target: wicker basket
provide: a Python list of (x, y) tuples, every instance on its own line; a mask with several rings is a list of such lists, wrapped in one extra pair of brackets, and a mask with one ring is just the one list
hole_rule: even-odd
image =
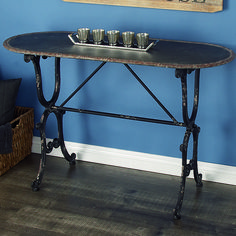
[(13, 138), (12, 143), (13, 152), (12, 153), (4, 154), (0, 154), (0, 176), (3, 174), (22, 160), (28, 155), (31, 153), (32, 143), (33, 134), (34, 122), (34, 112), (33, 108), (16, 107), (14, 116), (15, 118), (14, 120), (10, 122), (10, 123), (12, 127)]

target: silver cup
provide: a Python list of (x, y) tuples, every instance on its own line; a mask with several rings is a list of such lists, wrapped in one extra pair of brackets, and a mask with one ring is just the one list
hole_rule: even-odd
[(147, 33), (139, 33), (136, 35), (136, 39), (138, 44), (138, 48), (144, 49), (148, 46), (149, 42), (149, 34)]
[(94, 44), (102, 44), (104, 40), (105, 32), (105, 30), (103, 29), (94, 29), (92, 32), (93, 36), (93, 40)]
[(90, 33), (90, 29), (88, 28), (79, 28), (77, 31), (77, 36), (80, 43), (87, 43), (89, 40)]
[(118, 44), (120, 36), (120, 31), (116, 30), (109, 30), (111, 31), (107, 31), (108, 42), (110, 46), (116, 46)]
[(127, 32), (123, 32), (122, 35), (123, 43), (125, 47), (132, 47), (134, 42), (134, 32), (128, 31)]

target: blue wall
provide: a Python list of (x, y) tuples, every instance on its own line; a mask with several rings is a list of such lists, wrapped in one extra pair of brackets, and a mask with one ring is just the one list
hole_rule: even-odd
[[(151, 37), (206, 42), (219, 44), (230, 48), (236, 51), (236, 30), (235, 26), (236, 18), (236, 0), (224, 0), (224, 11), (216, 13), (204, 13), (150, 9), (126, 7), (69, 3), (58, 0), (42, 0), (38, 1), (26, 0), (9, 0), (0, 2), (1, 9), (0, 20), (0, 42), (13, 35), (38, 31), (72, 30), (73, 31), (80, 27), (112, 29), (118, 29), (122, 31), (131, 30), (137, 32), (149, 32)], [(235, 92), (236, 88), (236, 60), (226, 65), (202, 70), (200, 85), (200, 107), (197, 122), (201, 128), (199, 144), (199, 160), (207, 162), (236, 166), (236, 96)], [(176, 157), (182, 157), (179, 149), (185, 129), (178, 127), (173, 127), (115, 119), (67, 113), (65, 117), (65, 140), (70, 141), (117, 148)], [(166, 117), (121, 64), (110, 64), (106, 65), (70, 104), (74, 106), (119, 113), (130, 113), (135, 115), (162, 118)], [(7, 51), (0, 44), (0, 78), (5, 79), (22, 77), (23, 81), (19, 93), (17, 104), (23, 106), (31, 106), (35, 108), (36, 123), (38, 121), (43, 110), (36, 97), (33, 65), (25, 63), (22, 55)], [(180, 81), (174, 77), (174, 70), (170, 69), (136, 66), (131, 66), (135, 70), (166, 106), (177, 118), (181, 121), (181, 92)], [(61, 102), (99, 63), (97, 62), (62, 59), (62, 85)], [(53, 60), (49, 58), (43, 64), (44, 86), (46, 97), (50, 98), (53, 73)], [(55, 137), (56, 132), (55, 118), (51, 117), (48, 124), (47, 135), (51, 138)], [(193, 86), (191, 78), (188, 86)], [(39, 136), (39, 132), (35, 129), (35, 135)]]

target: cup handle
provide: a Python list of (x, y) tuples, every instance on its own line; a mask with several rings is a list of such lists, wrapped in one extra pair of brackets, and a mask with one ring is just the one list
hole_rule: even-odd
[(73, 44), (78, 44), (74, 41), (73, 36), (75, 36), (77, 37), (77, 34), (75, 33), (71, 33), (73, 34), (69, 34), (68, 36), (71, 41)]
[(156, 45), (159, 41), (160, 40), (155, 40), (157, 41), (154, 41), (150, 44), (149, 45), (145, 50), (147, 51), (152, 47)]

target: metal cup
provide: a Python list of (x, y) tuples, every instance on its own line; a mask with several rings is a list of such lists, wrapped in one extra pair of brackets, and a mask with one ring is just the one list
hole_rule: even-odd
[(102, 44), (104, 40), (105, 32), (105, 30), (103, 29), (94, 29), (92, 32), (93, 36), (93, 40), (94, 44)]
[(80, 43), (87, 43), (89, 40), (90, 33), (90, 29), (88, 28), (79, 28), (77, 31), (77, 36)]
[(125, 47), (131, 47), (133, 46), (134, 38), (134, 32), (128, 31), (127, 32), (123, 32), (122, 35), (123, 43)]
[(111, 31), (107, 31), (108, 42), (110, 46), (116, 46), (118, 43), (120, 35), (120, 31), (116, 30), (109, 30)]
[(149, 42), (149, 34), (147, 33), (139, 33), (136, 35), (136, 39), (138, 44), (138, 48), (144, 49), (148, 46)]

